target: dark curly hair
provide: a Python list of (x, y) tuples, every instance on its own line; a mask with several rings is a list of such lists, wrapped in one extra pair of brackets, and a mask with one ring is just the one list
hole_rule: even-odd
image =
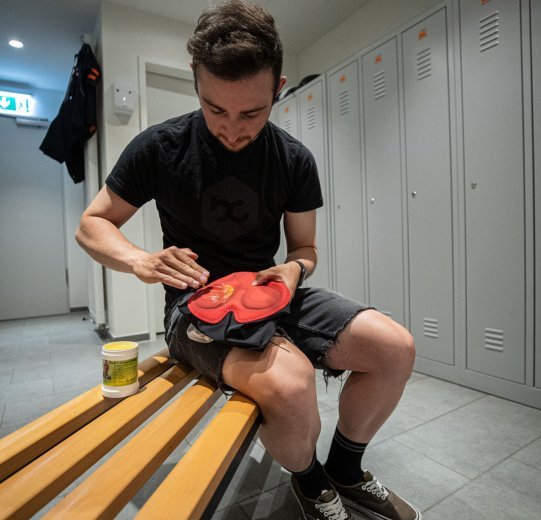
[(200, 17), (194, 33), (187, 43), (187, 50), (192, 56), (196, 90), (197, 88), (197, 66), (202, 65), (215, 76), (228, 80), (235, 80), (252, 76), (265, 69), (270, 69), (274, 77), (276, 90), (281, 76), (283, 57), (282, 46), (273, 16), (262, 7), (242, 0), (229, 0), (217, 6), (204, 11)]

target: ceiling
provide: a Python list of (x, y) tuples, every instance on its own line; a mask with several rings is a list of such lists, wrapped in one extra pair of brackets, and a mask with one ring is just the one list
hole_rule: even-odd
[[(81, 34), (93, 33), (101, 0), (2, 0), (2, 11), (0, 29), (0, 84), (23, 88), (40, 88), (64, 91), (67, 87), (74, 56), (81, 44)], [(276, 19), (286, 53), (296, 54), (306, 48), (369, 2), (371, 0), (260, 0)], [(216, 0), (109, 0), (115, 3), (195, 25), (200, 12), (209, 5), (217, 4)], [(12, 39), (18, 39), (24, 42), (24, 49), (14, 49), (6, 43)]]

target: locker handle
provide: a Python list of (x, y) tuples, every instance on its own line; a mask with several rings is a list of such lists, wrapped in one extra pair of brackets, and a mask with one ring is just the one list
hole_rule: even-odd
[(417, 196), (417, 192), (416, 191), (412, 191), (411, 195), (413, 199), (414, 198)]

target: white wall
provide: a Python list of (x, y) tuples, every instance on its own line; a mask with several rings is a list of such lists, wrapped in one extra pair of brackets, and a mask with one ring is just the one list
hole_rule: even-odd
[(373, 0), (362, 8), (311, 46), (300, 53), (298, 60), (299, 76), (303, 77), (309, 74), (326, 72), (342, 61), (354, 55), (368, 46), (373, 42), (385, 35), (439, 2), (439, 0)]

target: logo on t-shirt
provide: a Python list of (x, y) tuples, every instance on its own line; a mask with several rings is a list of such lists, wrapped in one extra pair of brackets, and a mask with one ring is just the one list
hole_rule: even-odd
[(218, 236), (223, 240), (230, 241), (235, 239), (257, 227), (258, 204), (259, 200), (258, 195), (253, 189), (247, 186), (234, 177), (227, 177), (206, 190), (202, 198), (202, 224), (205, 229)]

